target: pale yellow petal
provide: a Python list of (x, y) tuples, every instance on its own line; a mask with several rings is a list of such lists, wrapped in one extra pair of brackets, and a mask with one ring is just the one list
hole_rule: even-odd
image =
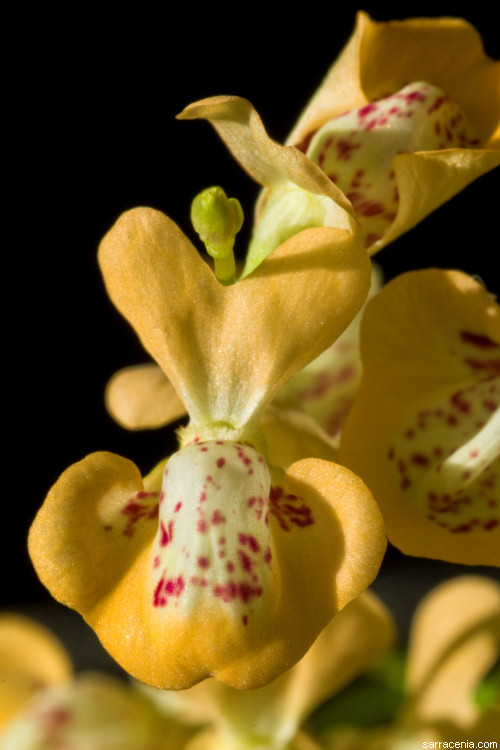
[(326, 176), (322, 170), (305, 157), (301, 151), (291, 147), (284, 147), (269, 139), (259, 115), (248, 100), (233, 96), (219, 96), (202, 100), (188, 106), (177, 118), (182, 119), (206, 119), (213, 125), (232, 153), (250, 175), (260, 184), (267, 187), (278, 187), (288, 180), (304, 190), (321, 195), (326, 195), (349, 214), (353, 214), (351, 205), (344, 195)]
[(71, 748), (75, 750), (167, 750), (174, 747), (180, 750), (190, 732), (172, 720), (168, 722), (143, 695), (123, 682), (106, 675), (89, 674), (80, 676), (69, 684), (44, 690), (35, 697), (7, 728), (0, 741), (2, 750), (54, 750), (58, 748)]
[[(475, 692), (481, 681), (498, 658), (500, 650), (500, 585), (493, 580), (471, 576), (465, 576), (445, 582), (437, 588), (422, 602), (414, 618), (410, 642), (407, 678), (408, 706), (405, 716), (407, 720), (421, 725), (451, 722), (452, 726), (462, 730), (471, 729), (481, 718), (481, 711), (474, 701)], [(482, 739), (490, 738), (485, 734)]]
[(161, 427), (185, 415), (186, 409), (162, 370), (156, 364), (148, 364), (129, 367), (115, 373), (106, 386), (105, 398), (106, 408), (112, 417), (125, 428), (132, 430), (145, 429)]

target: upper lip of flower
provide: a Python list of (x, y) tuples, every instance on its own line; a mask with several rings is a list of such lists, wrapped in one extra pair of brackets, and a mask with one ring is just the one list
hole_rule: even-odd
[[(344, 329), (362, 304), (369, 288), (370, 264), (366, 254), (346, 232), (329, 228), (309, 230), (291, 239), (250, 276), (229, 287), (221, 285), (177, 226), (163, 215), (150, 209), (137, 209), (124, 215), (101, 243), (100, 260), (110, 297), (137, 331), (145, 346), (163, 369), (181, 398), (197, 429), (208, 429), (209, 425), (233, 425), (233, 439), (245, 439), (244, 428), (256, 419), (284, 381), (332, 343)], [(215, 436), (209, 431), (206, 438)]]

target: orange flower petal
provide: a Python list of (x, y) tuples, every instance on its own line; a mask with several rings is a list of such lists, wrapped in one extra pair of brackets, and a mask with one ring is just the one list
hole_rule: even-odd
[[(178, 119), (206, 119), (211, 123), (232, 153), (250, 175), (260, 184), (267, 187), (276, 187), (289, 180), (299, 187), (314, 194), (325, 195), (349, 214), (353, 214), (352, 208), (345, 196), (325, 175), (323, 171), (308, 159), (298, 149), (280, 146), (269, 138), (257, 112), (248, 100), (234, 96), (217, 96), (198, 101), (188, 106), (178, 115)], [(346, 216), (344, 228), (351, 226)]]
[(459, 272), (431, 269), (402, 275), (386, 286), (367, 306), (361, 332), (363, 377), (359, 394), (345, 424), (341, 444), (341, 460), (362, 476), (372, 490), (382, 510), (390, 540), (406, 553), (464, 563), (499, 565), (500, 517), (500, 448), (498, 420), (500, 415), (500, 307), (479, 283)]
[(312, 359), (336, 339), (352, 319), (366, 297), (370, 281), (369, 261), (364, 251), (344, 232), (329, 228), (307, 230), (289, 240), (252, 274), (229, 287), (222, 286), (178, 227), (164, 215), (151, 209), (136, 209), (123, 215), (101, 243), (99, 256), (109, 294), (118, 308), (134, 327), (145, 346), (168, 376), (196, 425), (207, 427), (215, 422), (225, 423), (235, 434), (254, 418), (286, 379)]
[(242, 692), (214, 680), (206, 680), (185, 691), (159, 691), (146, 688), (147, 694), (167, 715), (174, 716), (190, 724), (212, 724), (216, 727), (215, 736), (222, 744), (224, 736), (233, 748), (240, 739), (258, 736), (272, 745), (283, 747), (294, 737), (301, 725), (316, 707), (355, 678), (378, 656), (388, 649), (394, 640), (395, 630), (391, 615), (375, 595), (368, 590), (348, 604), (324, 629), (301, 661), (274, 681), (260, 689)]
[[(168, 461), (161, 495), (161, 471), (157, 470), (143, 484), (134, 464), (113, 454), (95, 453), (66, 471), (50, 492), (31, 529), (29, 547), (38, 575), (56, 598), (81, 612), (117, 661), (139, 679), (159, 687), (183, 688), (211, 675), (235, 687), (257, 687), (270, 681), (298, 660), (334, 614), (369, 585), (377, 573), (386, 546), (383, 525), (376, 505), (362, 481), (341, 466), (311, 459), (297, 463), (269, 490), (271, 479), (258, 454), (250, 447), (224, 441), (188, 445)], [(200, 495), (186, 492), (197, 484)], [(269, 502), (269, 526), (264, 522)]]
[(105, 396), (106, 407), (111, 416), (124, 427), (131, 430), (147, 429), (161, 427), (185, 415), (186, 410), (174, 389), (160, 368), (154, 364), (144, 364), (125, 368), (114, 374), (107, 385)]

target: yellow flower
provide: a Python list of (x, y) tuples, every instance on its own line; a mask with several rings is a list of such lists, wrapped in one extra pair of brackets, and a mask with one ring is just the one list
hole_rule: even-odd
[(357, 234), (372, 254), (399, 236), (486, 171), (500, 164), (500, 65), (486, 56), (477, 31), (464, 20), (448, 18), (416, 19), (380, 23), (371, 20), (365, 13), (358, 13), (355, 32), (299, 120), (283, 148), (268, 137), (258, 116), (249, 101), (236, 97), (218, 96), (189, 105), (179, 117), (183, 119), (207, 118), (248, 173), (266, 188), (258, 205), (256, 227), (247, 262), (248, 272), (288, 237), (306, 227), (325, 225), (340, 227)]
[(57, 639), (41, 625), (20, 615), (2, 614), (0, 620), (0, 750), (52, 750), (68, 746), (76, 750), (166, 750), (173, 747), (180, 748), (192, 731), (174, 722), (166, 720), (146, 697), (137, 690), (109, 676), (97, 674), (80, 675), (73, 679), (70, 659)]
[(500, 726), (500, 694), (491, 697), (483, 707), (478, 699), (478, 691), (484, 679), (497, 662), (500, 654), (500, 585), (492, 580), (473, 576), (463, 576), (446, 582), (433, 590), (418, 607), (412, 625), (406, 669), (405, 688), (400, 710), (392, 725), (368, 731), (353, 727), (336, 728), (328, 731), (322, 738), (322, 746), (331, 750), (396, 750), (401, 747), (410, 750), (443, 747), (444, 742), (473, 742), (462, 747), (479, 747), (478, 743), (497, 739)]
[(196, 734), (184, 750), (245, 750), (249, 748), (272, 748), (276, 750), (313, 750), (318, 747), (311, 737), (300, 727), (317, 706), (353, 680), (376, 658), (391, 646), (395, 633), (391, 616), (375, 595), (367, 591), (351, 602), (327, 626), (301, 661), (269, 685), (253, 691), (239, 691), (209, 679), (185, 691), (171, 692), (146, 689), (146, 693), (168, 716), (192, 725), (209, 725)]
[(361, 351), (363, 374), (360, 390), (344, 427), (340, 452), (341, 460), (367, 482), (382, 510), (389, 539), (405, 553), (471, 564), (500, 565), (500, 307), (481, 284), (461, 272), (430, 269), (405, 274), (395, 279), (368, 303), (361, 329)]
[(66, 652), (54, 636), (42, 626), (20, 615), (3, 612), (0, 616), (0, 728), (4, 726), (25, 704), (34, 693), (43, 688), (68, 682), (71, 675), (71, 664)]
[(338, 465), (315, 459), (302, 460), (286, 470), (269, 466), (259, 427), (261, 413), (283, 382), (334, 341), (359, 309), (369, 288), (370, 270), (366, 253), (344, 231), (327, 228), (310, 230), (286, 242), (251, 275), (231, 286), (222, 286), (178, 227), (164, 215), (150, 209), (136, 209), (123, 215), (101, 243), (100, 261), (109, 294), (171, 381), (192, 418), (182, 435), (181, 450), (155, 468), (143, 481), (135, 464), (114, 454), (96, 452), (68, 469), (51, 490), (31, 529), (29, 547), (38, 575), (56, 598), (81, 612), (111, 654), (136, 678), (158, 687), (185, 688), (210, 675), (239, 688), (261, 686), (295, 664), (333, 615), (374, 580), (386, 546), (382, 522), (370, 492), (354, 474)]

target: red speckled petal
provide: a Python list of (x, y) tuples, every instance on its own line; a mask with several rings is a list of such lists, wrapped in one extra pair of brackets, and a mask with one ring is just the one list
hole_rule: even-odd
[[(362, 316), (364, 311), (364, 306), (340, 337), (318, 357), (297, 373), (282, 387), (276, 396), (273, 403), (281, 408), (299, 410), (310, 416), (325, 432), (333, 438), (337, 447), (341, 429), (359, 387), (362, 367), (359, 346), (359, 333)], [(372, 263), (372, 284), (367, 300), (377, 293), (382, 285), (382, 274), (376, 263)], [(310, 452), (310, 456), (336, 461), (338, 458), (332, 458), (322, 452)], [(279, 460), (276, 465), (285, 466)]]
[(425, 81), (445, 91), (465, 114), (486, 144), (498, 128), (500, 117), (500, 65), (485, 54), (481, 38), (476, 29), (465, 20), (457, 18), (418, 18), (386, 22), (373, 21), (366, 13), (360, 12), (357, 16), (354, 34), (328, 73), (301, 116), (287, 141), (290, 144), (300, 143), (328, 121), (348, 111), (395, 93), (412, 81)]
[[(374, 22), (364, 13), (359, 13), (354, 34), (302, 115), (286, 143), (298, 146), (319, 164), (351, 201), (361, 227), (361, 238), (371, 255), (391, 242), (477, 178), (500, 164), (500, 64), (486, 56), (479, 33), (464, 20), (449, 18), (421, 18), (385, 23)], [(414, 142), (398, 143), (393, 131), (399, 129), (407, 114), (396, 100), (419, 80), (442, 92), (426, 109), (428, 136), (423, 138), (420, 127), (414, 129)], [(386, 157), (393, 144), (394, 148), (392, 163)]]
[(162, 370), (156, 364), (146, 364), (124, 368), (116, 373), (107, 384), (105, 398), (107, 410), (114, 419), (125, 428), (135, 430), (161, 427), (185, 415), (186, 409)]
[(94, 454), (67, 470), (51, 490), (30, 532), (30, 552), (39, 576), (55, 597), (81, 612), (116, 660), (138, 679), (158, 687), (185, 688), (210, 675), (235, 687), (259, 687), (296, 663), (334, 614), (370, 584), (377, 572), (386, 546), (379, 510), (365, 485), (349, 471), (331, 463), (309, 459), (294, 465), (284, 477), (281, 471), (271, 477), (262, 457), (251, 446), (227, 441), (188, 444), (170, 459), (164, 471), (158, 469), (142, 483), (135, 465), (113, 454)]
[(68, 685), (42, 691), (7, 728), (1, 739), (2, 750), (70, 750), (167, 750), (174, 747), (181, 748), (190, 731), (164, 718), (144, 696), (121, 681), (106, 675), (90, 674), (79, 677)]
[(372, 490), (382, 509), (390, 541), (407, 553), (472, 564), (500, 565), (500, 308), (480, 284), (461, 272), (428, 270), (403, 275), (391, 283), (368, 304), (362, 327), (361, 347), (364, 372), (360, 392), (344, 428), (341, 445), (341, 459), (363, 477)]
[[(350, 111), (326, 123), (313, 137), (306, 153), (347, 196), (355, 209), (360, 226), (358, 239), (368, 248), (385, 236), (398, 216), (401, 185), (397, 182), (393, 159), (399, 154), (439, 151), (446, 149), (471, 149), (480, 146), (479, 137), (458, 107), (442, 90), (423, 82), (416, 82), (409, 85), (391, 96)], [(421, 199), (431, 211), (436, 205), (425, 196)], [(418, 204), (412, 194), (405, 194), (404, 199), (410, 198), (414, 207)], [(417, 215), (411, 219), (416, 224), (423, 215)], [(441, 202), (449, 196), (449, 188)], [(418, 169), (418, 160), (414, 168)]]
[(108, 291), (116, 306), (135, 328), (145, 346), (163, 369), (196, 424), (208, 428), (216, 421), (231, 425), (236, 432), (251, 421), (284, 381), (334, 341), (347, 326), (363, 303), (370, 284), (370, 263), (365, 251), (345, 232), (329, 228), (305, 230), (286, 242), (253, 273), (231, 286), (222, 286), (178, 227), (164, 215), (151, 209), (139, 208), (124, 214), (101, 242), (99, 256)]

